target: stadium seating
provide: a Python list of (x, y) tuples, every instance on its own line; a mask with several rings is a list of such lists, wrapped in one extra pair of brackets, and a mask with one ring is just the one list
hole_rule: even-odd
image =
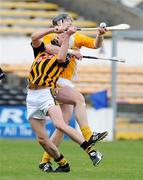
[[(15, 34), (24, 35), (29, 35), (33, 32), (37, 30), (37, 28), (46, 28), (51, 25), (51, 18), (52, 18), (63, 11), (57, 4), (51, 3), (38, 2), (30, 0), (28, 1), (22, 1), (24, 2), (16, 1), (0, 1), (0, 7), (2, 10), (0, 13), (1, 18), (0, 21), (0, 33), (3, 34), (10, 34), (17, 35)], [(90, 21), (82, 20), (82, 18), (79, 18), (78, 14), (72, 12), (68, 12), (74, 19), (74, 25), (78, 27), (96, 27), (97, 23)], [(96, 36), (94, 32), (87, 32), (81, 32), (92, 36)], [(104, 36), (107, 37), (111, 37), (111, 32), (109, 32)]]
[(26, 95), (26, 90), (20, 87), (16, 87), (6, 84), (7, 85), (2, 84), (4, 85), (0, 85), (0, 105), (25, 105)]
[[(59, 11), (42, 11), (36, 10), (38, 11), (26, 10), (20, 10), (20, 12), (15, 10), (3, 10), (5, 11), (0, 11), (0, 16), (3, 17), (19, 17), (17, 18), (21, 17), (25, 17), (36, 18), (36, 17), (38, 18), (42, 17), (40, 18), (49, 18), (49, 19), (54, 17), (55, 16), (59, 14)], [(76, 13), (68, 12), (73, 18), (77, 18), (78, 15)]]
[[(18, 26), (36, 26), (45, 27), (53, 25), (51, 24), (51, 20), (41, 20), (43, 21), (39, 20), (23, 19), (17, 19), (8, 18), (4, 19), (0, 19), (0, 24), (2, 25), (13, 26), (17, 25)], [(75, 21), (74, 24), (75, 26), (80, 27), (96, 27), (96, 23), (91, 21), (88, 21), (82, 20), (80, 21)]]
[[(18, 35), (16, 34), (23, 35), (28, 35), (28, 36), (32, 33), (38, 29), (36, 28), (24, 28), (20, 27), (22, 28), (16, 27), (0, 27), (0, 32), (1, 34), (5, 34), (5, 35), (9, 34)], [(89, 31), (83, 31), (80, 33), (91, 36), (95, 36), (96, 35), (95, 32)], [(111, 31), (107, 32), (104, 36), (106, 38), (110, 38), (112, 35)]]
[[(46, 28), (51, 25), (50, 21), (53, 17), (62, 12), (57, 4), (52, 3), (34, 2), (24, 2), (4, 1), (0, 1), (0, 7), (2, 10), (0, 13), (1, 18), (0, 21), (0, 33), (3, 34), (14, 34), (29, 35), (36, 30), (35, 26), (38, 28), (46, 27)], [(78, 16), (77, 14), (72, 12), (68, 12), (75, 20)], [(91, 23), (90, 21), (90, 23), (89, 26)]]
[[(0, 27), (0, 34), (21, 34), (28, 35), (35, 31), (38, 28), (50, 26), (51, 24), (50, 22), (52, 17), (62, 12), (61, 9), (57, 4), (51, 3), (47, 3), (39, 2), (35, 0), (26, 0), (22, 2), (18, 0), (16, 1), (0, 1), (0, 6), (2, 10), (0, 13), (1, 18), (0, 21), (1, 26)], [(143, 81), (140, 75), (141, 75), (143, 71), (142, 68), (118, 68), (117, 84), (118, 100), (119, 102), (142, 103), (142, 98), (139, 98), (142, 96), (142, 92), (141, 92)], [(96, 67), (90, 66), (85, 68), (85, 67), (80, 66), (78, 74), (79, 74), (79, 79), (75, 83), (77, 87), (81, 92), (85, 94), (92, 93), (99, 90), (107, 89), (110, 97), (111, 97), (111, 69), (108, 67)], [(30, 66), (28, 65), (11, 65), (3, 64), (2, 66), (4, 70), (8, 73), (13, 73), (20, 78), (24, 79), (28, 74)], [(71, 12), (72, 17), (75, 19), (74, 24), (79, 27), (93, 27), (97, 26), (97, 23), (83, 20), (79, 19), (78, 14)], [(89, 35), (95, 35), (95, 32), (82, 32)], [(106, 36), (111, 38), (111, 31)], [(92, 73), (92, 77), (88, 75)], [(128, 89), (125, 87), (128, 85)]]
[(15, 8), (26, 9), (36, 9), (51, 10), (56, 10), (60, 7), (56, 4), (52, 3), (40, 3), (28, 2), (30, 3), (22, 2), (13, 2), (9, 1), (11, 2), (5, 1), (6, 2), (2, 1), (4, 2), (0, 2), (0, 7), (2, 8), (17, 9)]
[[(143, 104), (143, 90), (142, 92), (143, 86), (143, 77), (142, 79), (143, 73), (143, 68), (141, 67), (118, 67), (117, 70), (117, 99), (118, 103), (142, 104)], [(108, 90), (108, 95), (110, 99), (111, 96), (111, 67), (107, 66), (101, 66), (93, 65), (95, 66), (87, 65), (85, 69), (85, 65), (80, 65), (78, 68), (78, 79), (74, 82), (79, 91), (83, 93), (84, 94), (89, 94), (102, 90)], [(30, 65), (22, 65), (24, 66), (18, 65), (3, 65), (2, 67), (5, 72), (10, 73), (14, 73), (20, 78), (26, 78), (28, 74), (30, 67)], [(10, 94), (14, 94), (16, 92), (12, 90)], [(91, 76), (88, 75), (91, 74)]]
[[(143, 104), (143, 90), (142, 92), (143, 86), (143, 81), (142, 77), (143, 73), (143, 68), (139, 67), (118, 67), (117, 72), (117, 99), (119, 103), (124, 103), (139, 104)], [(109, 94), (109, 97), (111, 97), (111, 68), (107, 66), (101, 67), (103, 66), (85, 66), (80, 66), (78, 73), (78, 79), (79, 80), (75, 81), (76, 86), (82, 93), (87, 94), (91, 93), (105, 89), (107, 89)], [(90, 77), (89, 74), (93, 74)]]

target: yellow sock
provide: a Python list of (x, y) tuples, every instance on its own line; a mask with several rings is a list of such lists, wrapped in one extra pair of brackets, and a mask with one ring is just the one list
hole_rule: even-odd
[(81, 129), (82, 134), (86, 141), (87, 140), (88, 141), (92, 135), (93, 134), (89, 126), (83, 126), (79, 129)]
[(51, 160), (51, 156), (46, 152), (43, 153), (41, 164), (42, 163), (46, 163), (50, 161)]

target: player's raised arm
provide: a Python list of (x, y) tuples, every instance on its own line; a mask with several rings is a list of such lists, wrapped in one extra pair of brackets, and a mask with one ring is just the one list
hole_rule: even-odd
[[(60, 47), (55, 45), (53, 45), (49, 43), (50, 44), (48, 44), (44, 47), (46, 47), (46, 50), (48, 53), (53, 55), (58, 54), (58, 53), (60, 49)], [(70, 54), (70, 55), (75, 57), (76, 59), (81, 60), (82, 58), (82, 56), (79, 50), (76, 50), (68, 49), (68, 54)]]
[(53, 54), (58, 54), (58, 53), (60, 49), (60, 47), (55, 45), (53, 45), (50, 43), (45, 46), (46, 47), (46, 51), (50, 54), (55, 55)]
[(104, 27), (100, 27), (99, 26), (98, 31), (95, 42), (95, 49), (100, 48), (102, 46), (103, 38), (104, 40), (103, 35), (104, 34), (107, 32), (107, 29)]
[(32, 46), (36, 48), (40, 46), (42, 42), (41, 39), (42, 38), (46, 35), (52, 33), (63, 33), (64, 32), (64, 28), (59, 26), (57, 26), (55, 27), (49, 28), (44, 30), (40, 30), (33, 33), (31, 37), (32, 41)]
[(64, 35), (64, 39), (60, 49), (58, 53), (58, 57), (57, 58), (59, 62), (65, 62), (66, 61), (66, 57), (68, 52), (69, 44), (69, 40), (70, 36), (76, 32), (77, 28), (73, 26), (72, 26), (70, 27), (69, 27), (67, 31), (66, 31)]

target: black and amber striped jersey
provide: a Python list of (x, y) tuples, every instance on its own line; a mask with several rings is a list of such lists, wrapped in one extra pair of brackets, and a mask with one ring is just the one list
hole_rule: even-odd
[(33, 48), (35, 59), (31, 67), (31, 68), (28, 79), (29, 81), (29, 85), (35, 85), (39, 87), (49, 87), (54, 88), (59, 77), (66, 67), (68, 65), (70, 57), (69, 59), (68, 57), (65, 63), (59, 63), (57, 60), (57, 55), (50, 55), (46, 52), (45, 47), (43, 41), (39, 48)]

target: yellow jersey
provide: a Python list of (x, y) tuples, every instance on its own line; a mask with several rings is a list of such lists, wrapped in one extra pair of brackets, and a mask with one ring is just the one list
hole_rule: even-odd
[[(79, 33), (77, 31), (75, 34), (70, 37), (69, 44), (69, 48), (72, 49), (78, 50), (79, 49), (83, 46), (89, 48), (94, 48), (95, 46), (95, 39)], [(77, 65), (75, 57), (71, 57), (70, 61), (68, 65), (64, 71), (60, 76), (61, 77), (66, 79), (71, 80), (73, 79), (76, 73), (76, 63)], [(53, 34), (46, 35), (43, 39), (44, 44), (46, 44), (51, 43), (51, 42), (53, 39), (57, 39), (57, 34), (53, 33)]]

